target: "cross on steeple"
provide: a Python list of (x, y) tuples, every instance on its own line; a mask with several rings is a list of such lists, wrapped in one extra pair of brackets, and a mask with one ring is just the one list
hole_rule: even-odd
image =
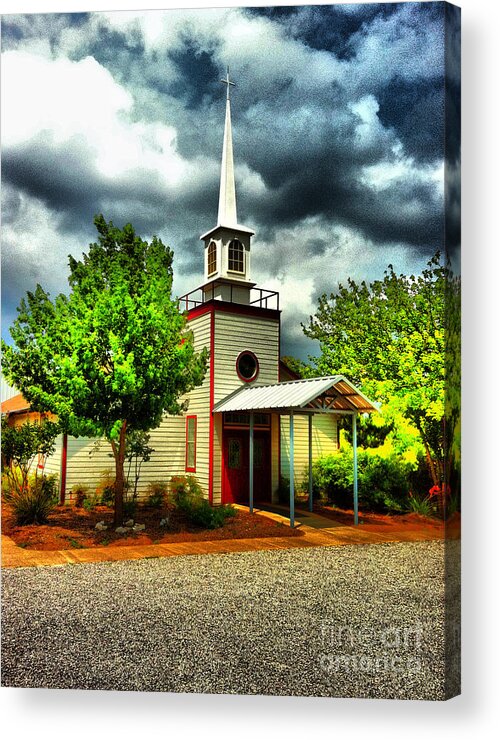
[(226, 85), (227, 85), (227, 89), (226, 100), (230, 101), (230, 86), (235, 86), (234, 82), (230, 81), (229, 76), (229, 65), (227, 68), (227, 74), (226, 79), (221, 79), (221, 82)]

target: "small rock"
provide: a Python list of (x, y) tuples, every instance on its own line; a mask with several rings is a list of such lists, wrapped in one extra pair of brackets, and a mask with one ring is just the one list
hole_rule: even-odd
[(105, 531), (109, 528), (107, 526), (104, 522), (98, 522), (95, 526), (95, 530), (98, 531)]
[(162, 527), (168, 527), (169, 525), (169, 520), (166, 518), (162, 518), (160, 521), (159, 526)]
[(134, 527), (134, 520), (132, 519), (128, 519), (124, 524), (124, 526), (130, 528)]
[(128, 532), (129, 530), (125, 527), (117, 527), (115, 530), (116, 533), (120, 534), (124, 534)]
[(146, 530), (145, 529), (145, 525), (143, 524), (137, 524), (133, 527), (133, 531), (137, 532)]

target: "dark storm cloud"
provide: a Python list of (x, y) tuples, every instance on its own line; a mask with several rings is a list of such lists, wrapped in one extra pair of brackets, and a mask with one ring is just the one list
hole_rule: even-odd
[[(258, 217), (264, 228), (270, 229), (295, 223), (310, 215), (327, 217), (343, 224), (353, 225), (370, 239), (377, 242), (393, 241), (421, 247), (425, 251), (436, 248), (442, 237), (442, 204), (436, 199), (434, 182), (415, 182), (410, 176), (387, 187), (381, 193), (361, 183), (363, 168), (386, 160), (394, 139), (383, 135), (368, 146), (356, 151), (354, 138), (355, 116), (347, 117), (344, 125), (334, 128), (327, 118), (319, 114), (310, 118), (308, 130), (290, 124), (290, 135), (278, 139), (278, 130), (288, 132), (286, 124), (278, 123), (272, 157), (266, 158), (266, 150), (257, 146), (258, 133), (248, 131), (249, 144), (243, 147), (247, 161), (259, 172), (272, 191), (272, 197), (250, 200), (247, 204)], [(268, 132), (273, 130), (269, 125)]]
[(182, 100), (188, 110), (195, 110), (200, 108), (208, 97), (213, 99), (220, 96), (220, 68), (214, 61), (213, 54), (200, 49), (196, 39), (187, 36), (181, 49), (174, 50), (170, 55), (179, 73), (179, 79), (169, 87), (168, 92), (175, 97)]
[(446, 72), (445, 79), (446, 119), (447, 124), (445, 130), (445, 158), (446, 162), (445, 177), (445, 233), (446, 249), (456, 265), (461, 243), (461, 222), (460, 218), (461, 200), (460, 162), (461, 152), (461, 121), (460, 114), (461, 106), (460, 73), (461, 58), (460, 51), (460, 9), (446, 4), (445, 68)]
[[(3, 150), (2, 171), (4, 182), (42, 202), (60, 218), (59, 227), (69, 231), (84, 227), (91, 223), (94, 215), (104, 210), (106, 217), (117, 221), (132, 220), (137, 230), (147, 233), (156, 233), (169, 220), (183, 213), (199, 213), (208, 219), (215, 209), (216, 198), (209, 199), (213, 189), (208, 194), (206, 181), (195, 182), (173, 194), (160, 181), (158, 171), (134, 170), (133, 175), (129, 174), (107, 178), (97, 171), (95, 164), (95, 155), (83, 139), (73, 139), (68, 142), (55, 144), (48, 133), (42, 133), (28, 143)], [(12, 190), (8, 202), (16, 203), (16, 191)], [(8, 205), (9, 211), (15, 218), (14, 205)], [(207, 207), (207, 200), (214, 203), (214, 208)]]
[[(177, 270), (184, 276), (200, 275), (202, 264), (199, 234), (215, 224), (224, 111), (224, 89), (220, 82), (228, 62), (238, 86), (233, 91), (233, 132), (240, 222), (256, 227), (256, 254), (259, 240), (270, 248), (259, 264), (271, 280), (287, 265), (290, 270), (303, 264), (304, 253), (316, 262), (315, 286), (326, 286), (324, 263), (333, 255), (349, 253), (350, 239), (370, 250), (371, 267), (384, 271), (388, 249), (405, 251), (417, 265), (443, 244), (443, 205), (436, 179), (446, 151), (447, 170), (446, 197), (450, 206), (446, 227), (450, 246), (459, 243), (459, 134), (443, 128), (445, 107), (453, 122), (459, 115), (458, 80), (456, 57), (459, 26), (456, 14), (448, 11), (446, 86), (444, 75), (444, 3), (396, 3), (342, 6), (314, 6), (214, 11), (217, 20), (202, 11), (186, 11), (185, 23), (179, 14), (168, 16), (163, 38), (159, 13), (157, 38), (142, 25), (140, 15), (129, 23), (112, 23), (106, 14), (14, 16), (3, 19), (2, 49), (35, 50), (37, 41), (48, 43), (53, 56), (78, 62), (93, 57), (132, 98), (131, 107), (118, 113), (124, 125), (164, 126), (176, 132), (173, 147), (189, 172), (175, 183), (139, 162), (128, 170), (106, 178), (100, 171), (90, 136), (53, 140), (48, 132), (3, 148), (2, 176), (8, 190), (3, 207), (3, 221), (22, 234), (22, 202), (43, 203), (60, 234), (79, 238), (83, 248), (92, 237), (92, 216), (100, 212), (120, 225), (130, 220), (143, 236), (157, 233), (175, 249)], [(21, 286), (14, 276), (15, 261), (6, 261), (3, 272), (12, 283), (3, 298), (8, 310)], [(283, 326), (284, 343), (297, 342), (297, 318), (293, 309)], [(232, 24), (245, 23), (240, 43), (229, 46)], [(337, 251), (337, 228), (352, 234)], [(27, 274), (32, 276), (37, 257), (27, 258)], [(282, 239), (285, 231), (293, 236), (294, 246)]]
[(52, 14), (38, 13), (40, 14), (2, 15), (2, 36), (1, 40), (2, 50), (17, 48), (23, 41), (41, 38), (49, 42), (52, 50), (56, 49), (60, 40), (61, 32), (65, 29), (71, 28), (83, 30), (90, 17), (90, 13), (68, 13)]
[(4, 148), (2, 155), (2, 175), (4, 183), (10, 186), (8, 200), (3, 206), (3, 218), (6, 223), (15, 220), (20, 191), (44, 203), (48, 209), (58, 215), (60, 228), (70, 232), (88, 225), (95, 214), (104, 211), (107, 217), (121, 224), (131, 220), (138, 231), (150, 234), (155, 233), (170, 221), (182, 219), (183, 214), (192, 220), (191, 229), (198, 221), (197, 238), (204, 225), (213, 222), (217, 204), (217, 183), (215, 170), (211, 183), (201, 178), (172, 191), (161, 181), (157, 171), (136, 169), (131, 173), (107, 178), (96, 169), (95, 154), (84, 139), (75, 137), (66, 142), (55, 143), (49, 133), (43, 132), (25, 144)]
[(295, 38), (299, 39), (313, 49), (330, 51), (336, 54), (340, 59), (351, 59), (355, 54), (355, 49), (351, 39), (364, 25), (376, 17), (386, 17), (396, 12), (398, 8), (398, 3), (375, 3), (366, 5), (352, 5), (348, 8), (341, 6), (298, 6), (248, 9), (249, 13), (266, 17), (272, 19), (286, 19), (291, 32)]
[[(324, 50), (334, 54), (341, 60), (355, 61), (362, 42), (386, 21), (405, 9), (406, 14), (411, 13), (417, 23), (419, 18), (425, 18), (423, 33), (426, 27), (443, 28), (444, 42), (444, 3), (396, 3), (380, 4), (374, 3), (361, 5), (309, 6), (288, 8), (285, 17), (289, 33), (313, 49)], [(394, 128), (409, 154), (420, 160), (432, 160), (443, 156), (443, 128), (438, 126), (443, 120), (444, 105), (443, 64), (437, 66), (432, 77), (424, 79), (405, 79), (401, 77), (399, 65), (392, 65), (382, 56), (378, 61), (381, 68), (386, 67), (387, 74), (380, 80), (374, 80), (371, 89), (378, 99), (380, 106), (379, 117), (384, 125)], [(248, 12), (272, 18), (280, 16), (280, 8), (255, 8)], [(406, 68), (412, 68), (411, 52), (406, 61)], [(408, 22), (406, 19), (401, 21), (401, 33)], [(385, 51), (390, 56), (390, 44)]]
[(396, 78), (381, 91), (378, 100), (380, 105), (379, 117), (383, 125), (394, 129), (399, 139), (404, 143), (406, 151), (420, 161), (434, 161), (442, 157), (444, 152), (444, 127), (438, 124), (444, 120), (444, 89), (442, 76), (421, 83), (409, 82)]

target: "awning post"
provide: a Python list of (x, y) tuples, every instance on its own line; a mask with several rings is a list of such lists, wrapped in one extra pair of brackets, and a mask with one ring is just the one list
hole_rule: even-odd
[(290, 501), (289, 505), (290, 511), (290, 525), (293, 529), (295, 516), (294, 509), (294, 434), (294, 418), (293, 411), (290, 411), (289, 419), (290, 441), (289, 445), (290, 467)]
[(353, 414), (352, 425), (353, 447), (353, 496), (354, 518), (354, 525), (358, 526), (358, 472), (357, 449), (357, 413)]
[(253, 513), (254, 499), (254, 414), (252, 410), (250, 413), (249, 436), (249, 505), (250, 513)]
[(313, 413), (308, 418), (308, 443), (309, 465), (309, 511), (312, 512), (313, 510), (313, 485), (312, 462), (312, 431)]

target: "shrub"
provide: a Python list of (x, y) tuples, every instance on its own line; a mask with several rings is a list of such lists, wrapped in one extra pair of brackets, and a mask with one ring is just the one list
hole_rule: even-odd
[(170, 481), (170, 490), (169, 497), (173, 506), (184, 513), (193, 507), (198, 500), (203, 500), (203, 492), (197, 480), (194, 476), (173, 476)]
[(236, 511), (233, 507), (229, 505), (214, 507), (205, 499), (201, 499), (191, 510), (188, 514), (189, 521), (194, 525), (199, 526), (205, 529), (213, 529), (220, 528), (228, 518), (236, 515)]
[(230, 505), (214, 507), (203, 497), (203, 492), (198, 482), (194, 476), (174, 476), (170, 482), (170, 499), (175, 508), (186, 517), (190, 524), (208, 529), (213, 529), (221, 527), (227, 518), (236, 515), (236, 510)]
[(10, 469), (5, 467), (2, 472), (2, 496), (7, 503), (10, 500), (11, 494), (17, 490), (21, 490), (23, 486), (23, 477), (22, 472), (19, 467), (13, 467)]
[(44, 465), (46, 458), (53, 454), (55, 447), (55, 440), (60, 431), (58, 424), (50, 421), (44, 421), (39, 424), (27, 422), (17, 427), (10, 426), (6, 417), (2, 416), (1, 424), (2, 435), (1, 441), (2, 461), (6, 464), (5, 472), (10, 478), (10, 487), (16, 487), (19, 493), (28, 487), (30, 472), (35, 464), (35, 460), (38, 456), (38, 464)]
[(412, 465), (401, 460), (397, 456), (383, 457), (365, 453), (364, 469), (361, 476), (360, 497), (360, 505), (367, 510), (380, 511), (399, 512), (406, 511), (408, 507), (408, 496), (410, 489), (409, 477), (412, 469)]
[(318, 459), (313, 463), (313, 494), (315, 489), (318, 495), (325, 499), (330, 503), (341, 508), (348, 508), (352, 507), (353, 484), (353, 465), (352, 456), (342, 452), (337, 454), (325, 456)]
[(424, 497), (416, 495), (410, 493), (408, 502), (410, 511), (428, 517), (432, 516), (433, 512), (433, 505), (429, 496)]
[[(411, 463), (406, 462), (395, 456), (383, 457), (364, 450), (358, 450), (358, 490), (360, 507), (368, 511), (408, 511), (408, 495), (410, 488), (410, 475), (413, 467)], [(353, 505), (353, 485), (354, 479), (352, 450), (348, 449), (336, 454), (319, 458), (313, 465), (313, 495), (315, 490), (330, 503), (341, 508), (351, 509)]]
[(88, 493), (86, 497), (84, 498), (82, 506), (86, 511), (92, 511), (96, 506), (100, 504), (100, 500), (96, 493)]
[(409, 476), (410, 488), (411, 492), (419, 494), (422, 499), (427, 495), (433, 484), (432, 480), (429, 473), (429, 469), (423, 456), (418, 462), (416, 469), (411, 471)]
[(87, 486), (77, 484), (71, 490), (71, 495), (74, 499), (74, 503), (75, 507), (79, 508), (83, 507), (85, 501), (88, 497), (89, 494)]
[(279, 481), (278, 492), (278, 500), (280, 504), (288, 504), (290, 495), (290, 481), (286, 476), (280, 475)]
[(18, 525), (39, 524), (43, 524), (48, 520), (48, 516), (57, 504), (57, 478), (55, 475), (45, 476), (31, 477), (25, 487), (21, 490), (13, 489), (9, 492), (8, 500), (12, 507), (15, 518)]
[(137, 510), (137, 499), (133, 497), (124, 500), (123, 507), (124, 521), (129, 519), (134, 518)]
[(162, 508), (167, 499), (168, 493), (168, 484), (161, 482), (153, 482), (148, 485), (148, 494), (146, 503), (149, 508)]
[(115, 478), (110, 469), (101, 472), (100, 476), (101, 480), (96, 490), (96, 494), (101, 503), (108, 506), (114, 506), (114, 490)]

